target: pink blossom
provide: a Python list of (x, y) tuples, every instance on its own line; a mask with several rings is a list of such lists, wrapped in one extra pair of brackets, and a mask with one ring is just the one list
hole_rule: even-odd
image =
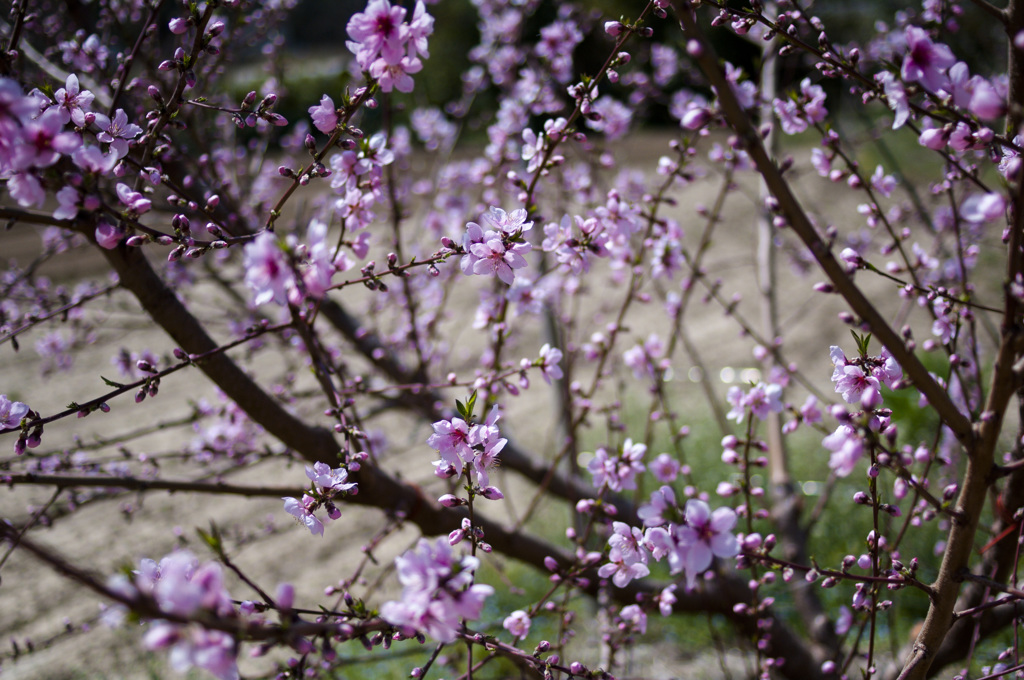
[(520, 253), (529, 251), (530, 245), (525, 243), (511, 245), (507, 250), (505, 245), (500, 238), (491, 238), (481, 243), (473, 244), (469, 251), (475, 259), (473, 266), (473, 273), (480, 275), (494, 275), (508, 285), (512, 285), (514, 278), (513, 269), (526, 267), (527, 263)]
[(640, 462), (646, 452), (646, 445), (640, 443), (634, 444), (632, 439), (626, 439), (621, 453), (613, 456), (604, 448), (598, 448), (589, 464), (588, 469), (593, 476), (593, 485), (599, 489), (606, 485), (610, 489), (617, 492), (626, 489), (636, 489), (635, 476), (645, 470), (645, 466)]
[(98, 245), (103, 248), (108, 249), (116, 248), (119, 243), (123, 240), (125, 235), (123, 231), (117, 227), (101, 221), (98, 224), (95, 230), (95, 238)]
[(123, 158), (129, 151), (129, 141), (134, 139), (144, 130), (139, 126), (128, 122), (127, 115), (123, 109), (117, 109), (113, 120), (101, 113), (95, 114), (97, 126), (103, 131), (96, 136), (99, 141), (110, 144), (110, 149), (118, 159)]
[(668, 484), (674, 481), (678, 475), (681, 468), (680, 464), (674, 457), (667, 453), (661, 453), (655, 460), (650, 463), (649, 468), (657, 480), (664, 484)]
[(973, 194), (965, 200), (961, 206), (961, 215), (966, 221), (979, 224), (993, 221), (1005, 217), (1006, 203), (1004, 197), (999, 193), (993, 192), (985, 194)]
[(572, 70), (573, 64), (572, 56), (575, 48), (582, 40), (583, 36), (576, 24), (569, 21), (558, 20), (551, 24), (543, 27), (540, 32), (540, 39), (535, 48), (538, 56), (547, 61), (556, 80), (562, 83), (568, 83), (574, 74)]
[(331, 285), (331, 279), (335, 271), (335, 266), (332, 255), (333, 249), (332, 245), (327, 242), (327, 223), (315, 219), (310, 222), (307, 231), (307, 241), (305, 249), (305, 265), (302, 272), (302, 280), (309, 295), (316, 299), (321, 299), (325, 294)]
[(342, 467), (333, 469), (327, 464), (323, 462), (316, 462), (312, 467), (306, 466), (305, 471), (306, 475), (313, 483), (319, 494), (352, 493), (356, 487), (356, 483), (347, 481), (348, 475), (348, 470)]
[(728, 390), (727, 399), (732, 406), (727, 417), (741, 424), (748, 409), (756, 417), (761, 420), (767, 419), (769, 413), (778, 413), (782, 411), (784, 406), (781, 400), (782, 389), (779, 385), (760, 382), (745, 393), (737, 386), (733, 386)]
[(54, 96), (57, 102), (57, 109), (62, 125), (73, 121), (75, 126), (81, 128), (85, 127), (92, 121), (87, 118), (87, 111), (94, 99), (94, 95), (89, 90), (81, 90), (77, 76), (72, 73), (67, 77), (65, 86), (57, 90)]
[(666, 617), (672, 614), (673, 606), (677, 600), (675, 595), (676, 585), (672, 584), (663, 589), (656, 598), (659, 607), (659, 611), (661, 615)]
[(527, 612), (520, 610), (516, 610), (504, 619), (503, 626), (514, 638), (525, 638), (529, 633), (531, 625), (531, 620)]
[(873, 188), (887, 198), (890, 197), (896, 186), (897, 182), (895, 178), (891, 175), (886, 175), (881, 165), (877, 165), (874, 173), (871, 178), (871, 183)]
[(624, 606), (620, 612), (619, 617), (623, 623), (627, 624), (628, 628), (633, 631), (640, 634), (646, 633), (647, 627), (647, 616), (638, 604)]
[(30, 410), (28, 406), (22, 402), (10, 400), (6, 394), (0, 394), (0, 427), (7, 428), (15, 428), (20, 426), (21, 420), (27, 416)]
[(401, 600), (385, 602), (380, 609), (381, 617), (393, 625), (414, 630), (441, 642), (453, 642), (462, 628), (461, 619), (474, 620), (479, 618), (486, 598), (495, 592), (491, 586), (473, 583), (473, 576), (480, 563), (476, 558), (467, 556), (457, 562), (445, 537), (440, 537), (433, 543), (422, 537), (415, 548), (396, 558), (395, 563), (399, 580), (403, 586)]
[(834, 345), (830, 349), (830, 356), (834, 366), (834, 370), (831, 379), (835, 384), (835, 390), (842, 395), (843, 399), (848, 403), (854, 404), (859, 403), (863, 392), (870, 387), (878, 389), (880, 381), (870, 373), (870, 368), (866, 372), (864, 363), (854, 363), (849, 361), (841, 349)]
[(650, 503), (641, 505), (637, 513), (644, 525), (650, 527), (661, 526), (668, 523), (678, 510), (674, 490), (669, 486), (665, 485), (650, 493)]
[(414, 8), (412, 17), (408, 24), (407, 40), (408, 54), (411, 57), (421, 56), (429, 59), (428, 42), (428, 37), (433, 33), (434, 19), (426, 10), (423, 0), (417, 0)]
[(697, 576), (705, 571), (710, 567), (713, 557), (730, 558), (738, 554), (740, 549), (739, 542), (731, 532), (737, 520), (735, 511), (727, 507), (718, 508), (712, 513), (707, 503), (695, 499), (687, 500), (685, 508), (685, 525), (679, 531), (679, 542), (687, 548), (683, 569), (685, 570), (688, 591), (694, 588)]
[(23, 207), (31, 207), (41, 205), (45, 199), (46, 193), (39, 180), (35, 175), (28, 173), (16, 173), (8, 180), (7, 188), (11, 196)]
[[(107, 175), (113, 171), (119, 160), (117, 153), (112, 144), (110, 153), (104, 154), (99, 146), (89, 145), (78, 148), (72, 155), (72, 159), (76, 166), (84, 171), (98, 175)], [(127, 152), (127, 142), (125, 142), (125, 149)]]
[(422, 70), (422, 63), (419, 58), (403, 56), (391, 61), (383, 56), (374, 61), (368, 70), (371, 76), (376, 79), (382, 91), (386, 93), (395, 90), (406, 93), (411, 92), (414, 88), (414, 82), (411, 75), (417, 73)]
[(286, 257), (277, 243), (276, 237), (268, 232), (263, 232), (245, 246), (244, 250), (245, 276), (246, 285), (256, 293), (252, 304), (257, 306), (273, 301), (282, 306), (287, 303), (289, 289), (293, 286), (294, 275)]
[(348, 49), (355, 54), (361, 67), (366, 71), (382, 52), (395, 59), (401, 58), (408, 29), (403, 23), (407, 11), (401, 6), (392, 6), (388, 0), (370, 0), (365, 10), (352, 16), (347, 25), (346, 30), (352, 41), (347, 43)]
[(942, 149), (948, 144), (949, 134), (944, 128), (931, 128), (923, 131), (919, 137), (919, 143), (925, 147), (934, 150), (938, 150)]
[(614, 521), (613, 526), (613, 533), (608, 540), (608, 544), (611, 549), (617, 550), (624, 560), (628, 563), (640, 562), (647, 563), (648, 559), (646, 551), (643, 547), (644, 536), (642, 530), (622, 522)]
[(436, 422), (432, 425), (434, 432), (427, 440), (428, 444), (440, 453), (443, 461), (460, 469), (464, 461), (469, 463), (475, 455), (469, 442), (469, 426), (462, 418), (453, 418)]
[(839, 425), (834, 433), (825, 437), (822, 442), (823, 446), (832, 452), (829, 462), (829, 467), (840, 477), (846, 477), (852, 472), (857, 463), (863, 456), (864, 451), (862, 439), (858, 435), (855, 429), (847, 425)]
[(614, 585), (620, 588), (624, 588), (634, 579), (638, 579), (649, 575), (650, 569), (642, 562), (637, 561), (631, 562), (627, 561), (621, 552), (613, 547), (609, 553), (609, 562), (598, 569), (598, 574), (602, 579), (611, 577)]
[(607, 140), (612, 141), (619, 139), (628, 133), (632, 118), (632, 110), (620, 102), (606, 96), (600, 98), (593, 104), (592, 111), (600, 117), (595, 120), (587, 118), (587, 125), (593, 129), (604, 134)]
[(324, 534), (324, 526), (314, 513), (316, 506), (316, 499), (305, 493), (301, 500), (289, 497), (283, 498), (285, 511), (297, 519), (314, 535), (318, 535), (322, 537)]
[(925, 30), (914, 26), (908, 26), (905, 30), (905, 36), (908, 48), (908, 52), (904, 59), (901, 71), (902, 78), (908, 82), (920, 82), (922, 86), (932, 92), (936, 92), (943, 88), (948, 78), (941, 71), (952, 67), (956, 60), (949, 47), (940, 43), (933, 43)]
[(492, 205), (482, 217), (483, 221), (490, 227), (494, 229), (509, 235), (513, 235), (530, 230), (533, 225), (533, 221), (527, 221), (528, 214), (525, 209), (517, 209), (509, 213), (502, 209)]
[(563, 373), (558, 364), (561, 360), (563, 355), (560, 349), (552, 347), (546, 343), (541, 348), (539, 353), (540, 357), (542, 374), (546, 382), (550, 385), (552, 380), (558, 380), (563, 377)]
[(892, 129), (899, 129), (908, 120), (910, 113), (909, 101), (902, 83), (891, 73), (884, 71), (875, 75), (875, 80), (881, 83), (883, 87), (887, 104), (895, 113)]
[(1006, 111), (1006, 98), (998, 92), (994, 86), (986, 80), (979, 79), (974, 86), (968, 107), (971, 113), (983, 120), (990, 120), (998, 118), (1004, 115)]
[(116, 192), (119, 199), (128, 209), (129, 212), (139, 215), (146, 213), (151, 207), (151, 201), (145, 197), (142, 193), (134, 191), (124, 183), (118, 183), (116, 187)]
[(55, 108), (50, 108), (35, 119), (25, 123), (21, 134), (23, 143), (16, 145), (12, 165), (15, 170), (24, 170), (30, 168), (46, 168), (57, 162), (61, 155), (70, 154), (82, 144), (81, 136), (73, 132), (62, 132), (63, 126), (60, 112)]

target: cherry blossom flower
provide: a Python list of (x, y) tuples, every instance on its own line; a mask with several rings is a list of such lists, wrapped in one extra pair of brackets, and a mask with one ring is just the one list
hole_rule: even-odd
[(317, 506), (317, 500), (308, 494), (304, 494), (301, 500), (289, 497), (283, 498), (285, 511), (297, 519), (314, 535), (324, 536), (324, 526), (314, 513)]
[(550, 385), (552, 380), (558, 380), (563, 377), (563, 373), (558, 364), (561, 360), (563, 355), (560, 350), (545, 343), (541, 348), (539, 353), (541, 361), (541, 366), (542, 374), (546, 382)]
[(669, 484), (675, 480), (680, 472), (681, 466), (679, 462), (671, 455), (667, 453), (662, 453), (650, 463), (648, 467), (657, 480), (664, 484)]
[(592, 111), (600, 117), (595, 119), (587, 118), (587, 124), (590, 128), (603, 133), (608, 141), (613, 141), (619, 139), (628, 133), (632, 117), (632, 110), (620, 102), (606, 96), (595, 101)]
[(78, 78), (73, 72), (67, 77), (65, 86), (57, 90), (54, 95), (57, 102), (57, 109), (62, 125), (72, 121), (78, 129), (85, 127), (92, 121), (87, 118), (87, 111), (94, 99), (94, 94), (87, 90), (81, 90)]
[(609, 548), (617, 549), (626, 561), (631, 563), (636, 561), (647, 563), (648, 557), (643, 545), (644, 536), (642, 530), (622, 522), (614, 521), (613, 526), (613, 532), (608, 541)]
[(273, 301), (281, 305), (287, 304), (289, 287), (293, 286), (294, 275), (285, 255), (278, 245), (275, 236), (268, 232), (263, 232), (244, 247), (245, 279), (246, 283), (255, 293), (253, 304), (257, 306)]
[(332, 468), (324, 462), (316, 462), (312, 467), (306, 466), (305, 473), (317, 488), (320, 493), (346, 493), (351, 492), (357, 487), (356, 483), (347, 481), (348, 470), (344, 468)]
[(882, 84), (888, 106), (895, 112), (895, 116), (892, 129), (898, 129), (909, 119), (910, 107), (906, 92), (901, 82), (891, 73), (885, 71), (875, 75), (875, 80)]
[(659, 608), (660, 615), (667, 617), (673, 612), (673, 606), (677, 600), (675, 595), (676, 585), (672, 583), (660, 592), (656, 598)]
[(318, 105), (309, 108), (308, 111), (313, 121), (314, 127), (321, 132), (325, 134), (330, 134), (334, 132), (339, 120), (336, 107), (331, 97), (324, 94)]
[(731, 410), (727, 413), (727, 418), (734, 420), (738, 423), (742, 422), (748, 409), (756, 417), (761, 420), (767, 419), (769, 413), (778, 413), (782, 411), (784, 406), (781, 400), (782, 390), (781, 385), (759, 382), (746, 393), (738, 386), (730, 387), (727, 394), (727, 399), (732, 406)]
[(365, 10), (352, 16), (345, 29), (352, 40), (347, 43), (348, 49), (355, 54), (361, 67), (368, 71), (371, 63), (383, 52), (393, 56), (403, 53), (404, 42), (408, 29), (403, 24), (407, 10), (400, 6), (392, 6), (388, 0), (370, 0)]
[(908, 82), (920, 82), (922, 86), (932, 92), (936, 92), (943, 88), (948, 77), (941, 71), (951, 67), (957, 62), (948, 46), (938, 43), (933, 43), (925, 30), (914, 26), (908, 26), (905, 30), (905, 34), (908, 50), (903, 62), (901, 72), (903, 79)]
[(528, 264), (523, 256), (532, 249), (531, 243), (520, 240), (519, 233), (531, 229), (533, 222), (526, 222), (526, 211), (521, 209), (509, 213), (492, 206), (481, 220), (496, 228), (484, 230), (482, 226), (474, 222), (467, 223), (466, 232), (463, 238), (463, 247), (466, 252), (460, 263), (464, 274), (493, 275), (507, 284), (513, 285), (515, 280), (514, 270), (525, 268)]
[(21, 133), (21, 139), (25, 142), (15, 146), (14, 155), (11, 164), (15, 170), (25, 170), (31, 168), (46, 168), (57, 162), (61, 155), (73, 153), (82, 143), (81, 137), (73, 132), (64, 132), (61, 113), (55, 108), (50, 108), (35, 119), (25, 123)]
[(614, 585), (620, 588), (624, 588), (634, 579), (642, 578), (650, 574), (650, 570), (646, 564), (638, 561), (630, 562), (617, 548), (612, 548), (609, 553), (609, 562), (598, 569), (598, 574), (602, 579), (611, 577)]
[(143, 637), (143, 645), (150, 650), (170, 648), (169, 663), (177, 673), (185, 673), (193, 667), (204, 669), (220, 680), (237, 680), (239, 676), (237, 665), (237, 651), (235, 639), (227, 632), (202, 628), (198, 626), (182, 626), (165, 622), (156, 622)]
[(527, 612), (520, 610), (516, 610), (504, 619), (503, 626), (506, 630), (516, 638), (525, 638), (529, 633), (531, 625), (531, 620)]
[[(89, 145), (78, 148), (72, 155), (73, 162), (83, 171), (99, 175), (107, 175), (113, 171), (119, 160), (117, 153), (112, 144), (110, 153), (104, 154), (99, 146)], [(125, 149), (127, 152), (127, 145), (125, 141)]]
[(985, 194), (974, 194), (967, 198), (961, 206), (961, 215), (966, 221), (977, 224), (994, 221), (1005, 216), (1006, 203), (1002, 194), (993, 192)]
[(407, 38), (408, 55), (412, 57), (421, 56), (429, 59), (428, 38), (433, 32), (434, 18), (427, 12), (423, 0), (417, 0), (414, 8), (412, 17), (408, 23)]
[(403, 56), (393, 61), (382, 56), (374, 61), (370, 66), (369, 71), (370, 75), (377, 80), (382, 92), (386, 93), (395, 90), (406, 93), (412, 92), (414, 88), (414, 82), (411, 75), (420, 72), (423, 66), (419, 59)]
[(712, 513), (708, 504), (700, 500), (692, 499), (687, 501), (685, 508), (685, 524), (679, 531), (680, 543), (686, 546), (684, 565), (688, 590), (692, 590), (695, 585), (696, 577), (710, 567), (713, 557), (728, 558), (736, 556), (740, 549), (739, 542), (731, 532), (737, 521), (736, 511), (726, 507), (718, 508)]
[(97, 245), (105, 249), (114, 249), (124, 239), (125, 235), (124, 231), (117, 227), (101, 220), (97, 225), (94, 233)]
[(427, 443), (440, 453), (443, 462), (460, 469), (463, 463), (471, 461), (475, 454), (469, 442), (469, 425), (462, 418), (453, 418), (449, 420), (436, 421), (432, 426), (435, 433), (428, 437)]
[(560, 20), (540, 29), (540, 40), (535, 47), (537, 55), (548, 61), (554, 76), (560, 83), (568, 83), (573, 75), (572, 67), (573, 63), (572, 58), (574, 47), (582, 41), (583, 35), (574, 22)]
[(9, 194), (23, 207), (31, 207), (40, 205), (45, 201), (46, 193), (39, 180), (36, 176), (28, 173), (16, 173), (8, 180), (7, 187)]
[(127, 155), (129, 148), (129, 141), (134, 139), (143, 131), (141, 127), (133, 123), (129, 123), (125, 110), (118, 108), (113, 119), (101, 113), (95, 114), (95, 122), (102, 132), (97, 135), (97, 139), (102, 142), (109, 143), (111, 151), (120, 159)]
[(336, 269), (332, 256), (333, 246), (327, 242), (327, 223), (315, 219), (310, 222), (307, 231), (307, 242), (305, 246), (305, 265), (302, 272), (302, 280), (309, 295), (316, 299), (322, 298), (331, 285), (331, 279)]
[(152, 205), (151, 200), (145, 197), (142, 193), (134, 191), (127, 185), (123, 183), (118, 183), (116, 187), (116, 192), (119, 199), (127, 208), (129, 212), (135, 215), (140, 215), (148, 212)]
[(623, 607), (619, 614), (621, 621), (626, 624), (629, 629), (637, 633), (642, 634), (646, 633), (647, 627), (647, 616), (639, 605), (634, 604)]
[(473, 263), (473, 273), (480, 275), (494, 275), (508, 285), (512, 285), (515, 277), (513, 270), (526, 267), (527, 263), (521, 254), (529, 251), (531, 247), (528, 243), (511, 244), (507, 245), (499, 238), (491, 238), (479, 243), (472, 244), (470, 252), (475, 259)]
[(20, 426), (21, 421), (30, 411), (29, 407), (24, 403), (17, 401), (11, 401), (6, 394), (0, 394), (0, 427), (7, 428), (15, 428)]
[(620, 454), (611, 456), (606, 448), (598, 448), (589, 464), (588, 469), (593, 476), (593, 483), (596, 488), (601, 488), (606, 485), (610, 489), (617, 492), (626, 489), (636, 489), (635, 476), (645, 471), (645, 466), (640, 462), (646, 452), (646, 445), (640, 443), (634, 444), (632, 439), (627, 439)]
[[(189, 616), (201, 610), (206, 610), (220, 617), (231, 617), (237, 614), (232, 600), (226, 589), (222, 569), (215, 561), (202, 564), (188, 551), (179, 551), (164, 557), (159, 563), (148, 559), (141, 560), (132, 583), (120, 581), (117, 590), (130, 597), (138, 592), (152, 596), (162, 611), (179, 616)], [(193, 667), (203, 668), (222, 680), (235, 680), (239, 677), (236, 664), (237, 646), (233, 637), (226, 632), (206, 629), (196, 624), (181, 624), (156, 619), (142, 641), (148, 650), (170, 649), (170, 664), (177, 672), (185, 672)]]
[(864, 453), (863, 441), (854, 428), (842, 423), (834, 432), (823, 439), (822, 445), (831, 451), (829, 466), (838, 477), (845, 477), (849, 475), (862, 457)]
[(479, 618), (486, 598), (495, 592), (491, 586), (473, 583), (473, 576), (480, 563), (476, 558), (467, 556), (457, 561), (446, 537), (439, 537), (433, 543), (422, 537), (415, 548), (396, 558), (395, 565), (399, 580), (403, 586), (401, 600), (385, 602), (380, 609), (381, 617), (393, 625), (422, 633), (440, 642), (450, 643), (455, 640), (462, 626), (461, 619), (474, 620)]

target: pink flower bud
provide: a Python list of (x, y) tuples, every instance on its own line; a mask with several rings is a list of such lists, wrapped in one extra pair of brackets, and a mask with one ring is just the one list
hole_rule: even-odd
[(278, 607), (282, 609), (290, 609), (294, 606), (295, 594), (294, 586), (289, 583), (282, 583), (278, 585), (276, 593), (276, 599)]

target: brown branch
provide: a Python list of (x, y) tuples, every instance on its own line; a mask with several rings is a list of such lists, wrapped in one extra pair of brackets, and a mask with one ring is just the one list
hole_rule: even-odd
[(769, 156), (762, 143), (760, 135), (740, 105), (711, 47), (698, 25), (687, 0), (674, 0), (674, 6), (688, 38), (700, 45), (696, 59), (709, 84), (715, 88), (722, 113), (731, 129), (737, 134), (768, 188), (778, 201), (780, 212), (786, 217), (788, 224), (809, 249), (820, 267), (836, 290), (890, 352), (943, 421), (966, 446), (974, 437), (970, 420), (959, 411), (946, 392), (929, 373), (925, 367), (847, 274), (816, 230), (776, 164)]
[(300, 487), (275, 487), (240, 485), (217, 482), (201, 482), (154, 479), (150, 480), (131, 477), (115, 477), (104, 475), (86, 476), (27, 474), (0, 474), (0, 484), (9, 486), (50, 486), (58, 489), (91, 487), (110, 489), (117, 488), (142, 492), (148, 491), (187, 492), (192, 493), (234, 495), (246, 497), (299, 497), (307, 491)]

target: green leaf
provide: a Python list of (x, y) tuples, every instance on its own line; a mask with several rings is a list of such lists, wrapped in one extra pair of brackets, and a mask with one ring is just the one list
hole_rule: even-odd
[(222, 536), (219, 527), (211, 520), (209, 532), (197, 527), (196, 531), (201, 539), (216, 555), (221, 556), (224, 554), (224, 550)]
[(103, 382), (108, 386), (120, 389), (125, 387), (124, 385), (108, 379), (101, 375), (100, 377)]

